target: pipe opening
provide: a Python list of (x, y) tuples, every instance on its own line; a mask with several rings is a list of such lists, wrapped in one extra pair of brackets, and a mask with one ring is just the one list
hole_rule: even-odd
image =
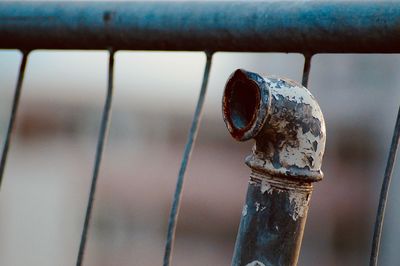
[(264, 90), (258, 82), (262, 78), (253, 73), (238, 68), (231, 76), (226, 84), (223, 99), (223, 114), (225, 122), (232, 136), (239, 141), (244, 141), (255, 137), (255, 136), (261, 128), (266, 114), (266, 109), (260, 106), (264, 103), (260, 99), (268, 99), (267, 95), (263, 95), (269, 92)]
[(257, 86), (254, 82), (243, 75), (239, 75), (242, 76), (236, 80), (233, 78), (230, 83), (227, 87), (227, 98), (225, 114), (228, 116), (228, 120), (231, 124), (234, 129), (240, 131), (250, 129), (253, 123), (256, 118), (258, 109), (260, 104), (260, 93)]
[(249, 128), (256, 116), (257, 110), (259, 103), (259, 95), (257, 86), (252, 82), (244, 82), (243, 80), (239, 80), (232, 85), (230, 101), (229, 100), (230, 118), (234, 127), (238, 129), (242, 129)]

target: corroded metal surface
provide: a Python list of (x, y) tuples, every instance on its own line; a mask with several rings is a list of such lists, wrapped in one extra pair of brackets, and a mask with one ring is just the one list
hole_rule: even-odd
[(290, 80), (271, 76), (262, 77), (258, 74), (239, 69), (230, 76), (225, 88), (223, 100), (223, 114), (228, 130), (235, 139), (242, 141), (254, 138), (255, 142), (252, 153), (246, 158), (246, 164), (251, 168), (251, 172), (246, 201), (244, 206), (233, 258), (232, 265), (295, 265), (297, 262), (312, 189), (312, 182), (322, 180), (321, 162), (325, 147), (326, 136), (324, 119), (318, 104), (308, 90), (300, 84)]
[(311, 194), (312, 186), (308, 184), (299, 187), (296, 183), (290, 187), (285, 183), (259, 176), (255, 173), (251, 173), (245, 204), (243, 210), (239, 229), (236, 242), (232, 265), (247, 265), (255, 261), (259, 261), (259, 266), (264, 265), (269, 266), (283, 265), (281, 266), (296, 265), (298, 258), (307, 215), (308, 207)]
[(227, 83), (223, 101), (224, 118), (228, 129), (234, 138), (241, 141), (254, 138), (256, 142), (252, 154), (246, 158), (246, 162), (252, 169), (276, 176), (300, 179), (304, 181), (316, 181), (322, 178), (321, 163), (325, 147), (325, 125), (322, 113), (315, 99), (307, 89), (293, 81), (284, 78), (270, 77), (262, 77), (257, 74), (238, 69), (229, 79)]

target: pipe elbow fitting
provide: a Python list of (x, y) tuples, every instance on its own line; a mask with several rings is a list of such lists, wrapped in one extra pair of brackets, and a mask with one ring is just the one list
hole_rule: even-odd
[(224, 121), (231, 135), (241, 142), (252, 138), (256, 141), (252, 152), (246, 159), (246, 164), (255, 172), (266, 174), (272, 178), (276, 177), (308, 183), (321, 180), (323, 176), (321, 169), (322, 159), (325, 147), (326, 134), (324, 118), (320, 108), (315, 99), (305, 87), (289, 79), (270, 76), (263, 77), (255, 73), (239, 69), (229, 77), (225, 87), (222, 104)]

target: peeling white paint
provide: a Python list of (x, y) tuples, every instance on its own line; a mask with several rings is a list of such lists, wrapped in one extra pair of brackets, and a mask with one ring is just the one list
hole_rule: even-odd
[(242, 211), (242, 215), (243, 217), (247, 215), (247, 211), (248, 207), (247, 204), (245, 204)]
[(272, 188), (270, 184), (267, 180), (263, 179), (261, 181), (261, 185), (260, 189), (262, 194), (263, 194), (267, 191), (268, 194), (272, 194)]
[[(274, 176), (277, 175), (287, 175), (288, 168), (287, 170), (287, 168), (282, 166), (283, 167), (276, 168), (268, 158), (270, 158), (263, 153), (259, 151), (256, 151), (246, 157), (245, 162), (250, 168), (255, 169), (259, 171), (265, 172), (266, 174)], [(264, 184), (267, 186), (261, 186), (261, 188), (263, 192), (267, 191), (269, 184)], [(309, 168), (317, 174), (319, 170), (321, 170), (314, 167), (315, 169)], [(272, 193), (272, 189), (267, 192)], [(318, 157), (322, 157), (322, 155)]]
[[(283, 97), (292, 102), (307, 104), (310, 107), (311, 115), (321, 123), (321, 136), (315, 136), (309, 131), (304, 134), (302, 128), (297, 128), (297, 143), (285, 142), (279, 151), (279, 160), (284, 169), (277, 169), (279, 172), (284, 171), (290, 166), (296, 166), (300, 168), (308, 167), (313, 171), (319, 171), (321, 167), (322, 156), (325, 148), (325, 125), (322, 112), (318, 104), (312, 94), (304, 87), (298, 83), (289, 79), (272, 76), (265, 76), (264, 78), (270, 88), (272, 97), (278, 100)], [(273, 120), (273, 118), (270, 122), (278, 131), (284, 134), (287, 130), (286, 127), (289, 122), (281, 119)], [(263, 168), (274, 169), (272, 164), (267, 161)], [(272, 154), (265, 154), (265, 158), (272, 158)], [(317, 143), (316, 148), (316, 151), (313, 145), (315, 141)], [(296, 113), (293, 115), (302, 115), (300, 114)], [(266, 150), (274, 150), (273, 148)]]
[(295, 221), (300, 218), (305, 216), (307, 212), (309, 203), (309, 193), (304, 191), (290, 190), (292, 191), (288, 191), (289, 195), (289, 201), (291, 205), (290, 215), (294, 221)]
[(297, 147), (295, 148), (292, 147), (288, 145), (280, 151), (279, 156), (281, 162), (290, 166), (296, 166), (300, 168), (303, 168), (309, 165), (306, 154), (299, 152), (299, 150)]
[(256, 202), (255, 204), (256, 210), (256, 212), (258, 212), (260, 208), (260, 203)]
[(247, 266), (265, 266), (265, 264), (257, 260), (251, 262), (247, 264), (245, 265)]
[[(312, 104), (316, 102), (314, 97), (309, 91), (309, 90), (296, 82), (286, 78), (280, 78), (272, 76), (268, 77), (268, 76), (263, 78), (268, 82), (270, 88), (272, 88), (272, 96), (277, 100), (277, 95), (281, 95), (292, 101), (295, 101), (301, 103), (306, 103), (312, 105), (312, 115), (317, 118), (322, 117), (322, 113), (318, 104)], [(273, 80), (269, 79), (273, 77)]]
[[(300, 127), (297, 131), (297, 136), (301, 149), (297, 148), (299, 147), (294, 148), (290, 145), (286, 145), (280, 152), (280, 160), (287, 163), (289, 165), (293, 165), (298, 167), (303, 168), (307, 166), (311, 169), (320, 169), (321, 165), (324, 146), (320, 137), (315, 136), (309, 131), (303, 134)], [(317, 144), (317, 149), (315, 152), (313, 145), (315, 141)], [(308, 158), (312, 158), (311, 162)]]
[(250, 179), (248, 183), (250, 184), (248, 185), (257, 185), (257, 181), (256, 183), (255, 181)]

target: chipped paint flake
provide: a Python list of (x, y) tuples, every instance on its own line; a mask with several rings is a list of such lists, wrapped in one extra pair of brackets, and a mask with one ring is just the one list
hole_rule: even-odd
[(244, 218), (247, 214), (247, 210), (248, 208), (247, 204), (245, 204), (242, 211), (242, 215)]
[(305, 216), (307, 212), (309, 203), (309, 198), (310, 198), (308, 193), (294, 190), (288, 192), (289, 194), (289, 201), (291, 206), (289, 214), (292, 218), (295, 221), (300, 218)]
[(272, 188), (270, 184), (267, 180), (263, 179), (262, 181), (261, 179), (261, 185), (260, 190), (261, 188), (261, 192), (263, 195), (266, 191), (268, 194), (272, 194)]
[[(293, 101), (300, 103), (311, 103), (315, 102), (314, 96), (310, 93), (308, 89), (293, 81), (289, 79), (285, 78), (271, 77), (264, 77), (264, 78), (269, 86), (275, 93), (271, 95), (277, 100), (277, 95), (281, 95), (288, 99), (288, 100)], [(321, 111), (318, 106), (313, 106), (312, 113), (313, 117), (320, 117)]]
[(247, 264), (245, 265), (247, 266), (265, 266), (265, 264), (257, 260), (251, 262)]
[(255, 204), (256, 210), (256, 212), (258, 212), (260, 208), (260, 203), (256, 202)]
[[(308, 167), (311, 169), (318, 169), (321, 167), (322, 157), (324, 145), (320, 145), (321, 141), (320, 137), (316, 137), (309, 131), (303, 134), (301, 127), (297, 131), (298, 142), (300, 147), (303, 147), (300, 151), (298, 147), (293, 147), (288, 145), (280, 151), (280, 160), (290, 165), (296, 166), (300, 168)], [(318, 147), (315, 151), (314, 146)]]

